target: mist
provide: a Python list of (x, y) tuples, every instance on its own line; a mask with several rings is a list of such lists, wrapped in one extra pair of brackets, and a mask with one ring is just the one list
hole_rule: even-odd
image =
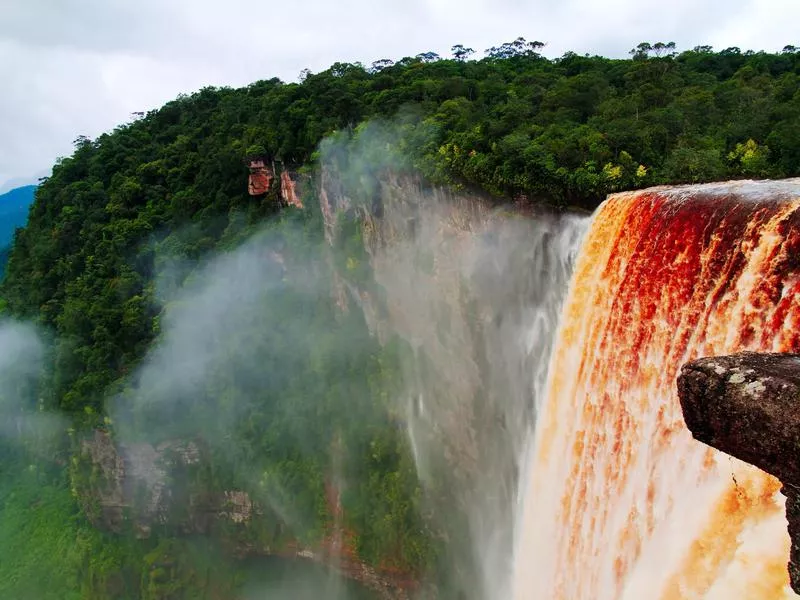
[(38, 395), (39, 383), (46, 364), (47, 344), (45, 336), (33, 325), (9, 319), (0, 320), (0, 438), (9, 447), (20, 449), (24, 447), (36, 454), (47, 455), (47, 443), (66, 429), (66, 420), (59, 415), (46, 411)]
[[(157, 297), (164, 307), (156, 325), (160, 335), (122, 390), (106, 402), (120, 456), (159, 488), (158, 497), (186, 498), (185, 504), (210, 506), (221, 514), (230, 512), (221, 498), (237, 493), (252, 510), (237, 530), (244, 537), (249, 530), (262, 532), (253, 552), (291, 556), (316, 545), (324, 535), (344, 536), (340, 501), (352, 507), (348, 527), (370, 509), (368, 497), (374, 496), (354, 474), (370, 468), (368, 446), (379, 436), (393, 444), (400, 434), (389, 426), (388, 408), (378, 400), (385, 376), (379, 364), (380, 347), (357, 312), (340, 314), (332, 294), (332, 269), (320, 222), (312, 215), (272, 220), (231, 250), (213, 254), (200, 261), (187, 261), (175, 256), (161, 255)], [(309, 583), (298, 574), (293, 580), (245, 586), (245, 598), (272, 597), (321, 597), (350, 598), (350, 593), (337, 576)], [(187, 481), (163, 475), (152, 453), (187, 442), (194, 443), (202, 458)], [(317, 562), (324, 559), (307, 549), (303, 555)], [(335, 564), (338, 559), (328, 557), (325, 564)]]
[[(542, 397), (560, 312), (582, 236), (588, 227), (588, 217), (501, 205), (484, 195), (432, 186), (404, 161), (400, 148), (421, 143), (419, 137), (432, 134), (424, 123), (416, 128), (403, 124), (372, 123), (321, 145), (323, 212), (349, 214), (362, 225), (360, 235), (370, 267), (369, 277), (343, 277), (350, 302), (364, 314), (372, 332), (384, 343), (399, 336), (411, 351), (401, 355), (402, 391), (392, 400), (403, 417), (418, 474), (438, 527), (447, 533), (446, 586), (461, 597), (479, 600), (505, 596), (508, 590), (515, 539), (521, 472)], [(346, 246), (350, 232), (347, 223), (328, 219), (328, 237), (335, 246)]]
[[(158, 245), (157, 340), (119, 392), (107, 400), (109, 422), (126, 461), (140, 460), (142, 443), (157, 449), (189, 440), (198, 445), (203, 465), (188, 483), (162, 477), (163, 494), (197, 505), (196, 485), (247, 498), (247, 529), (262, 531), (255, 552), (274, 553), (276, 548), (311, 548), (326, 535), (337, 541), (330, 548), (355, 547), (364, 560), (380, 561), (389, 553), (450, 593), (471, 600), (502, 597), (508, 588), (517, 520), (517, 497), (527, 444), (533, 431), (561, 306), (587, 218), (534, 211), (526, 215), (478, 195), (430, 186), (403, 157), (402, 148), (431, 133), (404, 124), (373, 123), (328, 139), (320, 147), (319, 178), (310, 187), (309, 210), (281, 215), (230, 249), (193, 262), (169, 253), (170, 243)], [(343, 589), (337, 578), (312, 583), (300, 580), (249, 584), (243, 597), (335, 595)], [(329, 565), (350, 559), (304, 551), (306, 556)], [(417, 547), (437, 539), (421, 556)], [(387, 484), (398, 488), (387, 497)]]

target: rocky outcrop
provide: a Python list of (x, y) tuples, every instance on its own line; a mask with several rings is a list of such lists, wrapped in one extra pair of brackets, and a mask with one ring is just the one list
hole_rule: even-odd
[(154, 446), (148, 443), (117, 444), (108, 432), (96, 430), (92, 437), (82, 440), (80, 457), (75, 461), (72, 472), (73, 486), (87, 516), (96, 527), (119, 533), (129, 524), (139, 538), (149, 537), (154, 526), (163, 526), (181, 533), (204, 533), (214, 520), (225, 519), (237, 523), (247, 522), (257, 509), (245, 491), (227, 490), (219, 494), (208, 492), (201, 482), (205, 462), (203, 449), (198, 442), (182, 440), (166, 441)]
[(323, 165), (320, 174), (320, 180), (319, 201), (324, 223), (325, 240), (331, 245), (335, 237), (336, 221), (338, 215), (347, 212), (353, 206), (353, 201), (345, 190), (338, 173), (328, 165)]
[[(200, 440), (169, 440), (158, 444), (117, 442), (106, 430), (97, 430), (81, 442), (80, 454), (74, 459), (71, 472), (74, 491), (86, 515), (95, 527), (120, 534), (130, 527), (138, 538), (149, 538), (156, 527), (173, 534), (204, 534), (210, 532), (215, 523), (245, 525), (264, 517), (264, 512), (248, 493), (242, 490), (211, 491), (207, 481), (208, 453)], [(309, 547), (291, 539), (273, 547), (253, 543), (233, 532), (244, 532), (246, 528), (228, 528), (235, 557), (271, 555), (312, 561), (336, 569), (344, 576), (359, 582), (376, 592), (377, 596), (389, 600), (406, 600), (419, 585), (408, 574), (387, 568), (375, 569), (364, 563), (355, 552), (355, 533), (344, 529), (339, 490), (328, 484), (327, 502), (335, 519), (323, 539)]]
[(782, 492), (786, 497), (788, 527), (792, 542), (789, 566), (790, 582), (796, 593), (800, 594), (800, 354), (763, 354), (747, 352), (728, 356), (703, 358), (684, 364), (677, 382), (680, 401), (686, 425), (697, 440), (758, 467), (781, 480), (783, 484)]
[(274, 176), (272, 169), (265, 164), (265, 160), (261, 158), (252, 158), (248, 164), (249, 171), (248, 186), (248, 193), (253, 196), (266, 194), (269, 190)]
[(280, 173), (280, 179), (281, 197), (286, 205), (302, 209), (304, 206), (297, 191), (298, 174), (285, 170)]

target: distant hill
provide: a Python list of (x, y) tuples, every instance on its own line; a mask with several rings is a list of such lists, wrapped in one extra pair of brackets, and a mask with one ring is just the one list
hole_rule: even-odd
[(37, 185), (28, 185), (11, 190), (4, 194), (0, 195), (0, 277), (2, 277), (8, 256), (8, 251), (13, 239), (14, 232), (16, 228), (26, 224), (29, 208), (33, 201)]
[(4, 194), (17, 188), (32, 185), (38, 185), (37, 181), (42, 177), (50, 176), (48, 172), (45, 172), (41, 175), (26, 177), (20, 177), (9, 179), (1, 183), (0, 184), (0, 195)]

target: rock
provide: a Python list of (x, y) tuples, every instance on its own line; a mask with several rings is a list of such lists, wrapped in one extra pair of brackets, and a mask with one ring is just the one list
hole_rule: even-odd
[[(159, 528), (173, 534), (206, 534), (213, 524), (223, 522), (244, 526), (264, 517), (264, 511), (245, 490), (207, 490), (208, 479), (202, 471), (208, 466), (208, 452), (199, 440), (169, 440), (156, 445), (145, 443), (118, 443), (108, 431), (96, 430), (82, 442), (80, 456), (74, 460), (71, 472), (73, 487), (84, 512), (95, 527), (120, 534), (130, 527), (138, 538), (148, 538)], [(372, 569), (356, 555), (354, 534), (344, 529), (338, 488), (328, 486), (327, 501), (335, 504), (330, 511), (338, 516), (337, 523), (325, 537), (310, 547), (301, 546), (297, 540), (291, 540), (274, 549), (254, 544), (247, 535), (231, 538), (237, 558), (266, 554), (314, 561), (336, 569), (344, 576), (360, 582), (377, 593), (377, 597), (392, 600), (407, 599), (417, 583), (410, 575), (390, 569)], [(244, 533), (248, 528), (242, 527), (237, 530)]]
[(800, 355), (743, 353), (729, 356), (703, 358), (683, 365), (678, 381), (678, 391), (686, 425), (696, 439), (754, 465), (786, 482), (800, 486), (800, 375)]
[(84, 474), (84, 470), (76, 468), (82, 464), (74, 458), (75, 467), (72, 472), (73, 487), (77, 492), (85, 513), (94, 526), (101, 527), (116, 532), (120, 531), (125, 517), (124, 510), (127, 505), (123, 489), (125, 466), (111, 437), (107, 432), (96, 430), (93, 437), (82, 442), (81, 457), (88, 460), (91, 469), (88, 477), (78, 477)]
[(254, 505), (247, 492), (234, 490), (234, 491), (224, 491), (225, 503), (224, 511), (220, 513), (235, 523), (244, 523), (250, 520), (254, 510)]
[(791, 540), (790, 559), (788, 567), (789, 571), (790, 579), (793, 589), (800, 595), (800, 488), (792, 484), (785, 483), (781, 491), (786, 497), (786, 513), (788, 524), (788, 528)]
[(677, 383), (679, 397), (685, 422), (695, 439), (753, 465), (780, 479), (783, 484), (782, 492), (785, 496), (788, 527), (792, 542), (789, 566), (790, 581), (794, 591), (800, 595), (800, 354), (765, 354), (746, 352), (734, 355), (702, 358), (683, 365)]
[(266, 165), (263, 158), (258, 157), (250, 160), (248, 166), (249, 170), (248, 187), (248, 191), (251, 196), (263, 195), (269, 191), (272, 181), (274, 175), (272, 169)]
[(282, 171), (280, 176), (281, 192), (281, 197), (286, 204), (301, 209), (303, 208), (303, 204), (296, 190), (298, 176), (297, 173), (291, 173), (287, 170)]
[(106, 431), (96, 430), (91, 438), (83, 439), (81, 457), (72, 471), (74, 488), (87, 516), (96, 527), (120, 533), (127, 521), (131, 524), (138, 538), (148, 538), (154, 526), (161, 526), (186, 534), (206, 532), (215, 519), (223, 519), (238, 523), (246, 523), (257, 510), (246, 491), (226, 490), (221, 493), (210, 493), (197, 483), (197, 475), (207, 465), (201, 444), (191, 440), (169, 440), (154, 446), (148, 443), (117, 444)]

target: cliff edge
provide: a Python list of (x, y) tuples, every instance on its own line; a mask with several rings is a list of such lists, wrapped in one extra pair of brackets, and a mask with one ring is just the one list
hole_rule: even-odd
[(753, 465), (780, 479), (783, 484), (782, 492), (785, 496), (788, 527), (792, 542), (788, 566), (791, 586), (800, 595), (800, 354), (768, 354), (746, 352), (734, 355), (702, 358), (683, 365), (677, 381), (678, 392), (685, 422), (695, 439)]

